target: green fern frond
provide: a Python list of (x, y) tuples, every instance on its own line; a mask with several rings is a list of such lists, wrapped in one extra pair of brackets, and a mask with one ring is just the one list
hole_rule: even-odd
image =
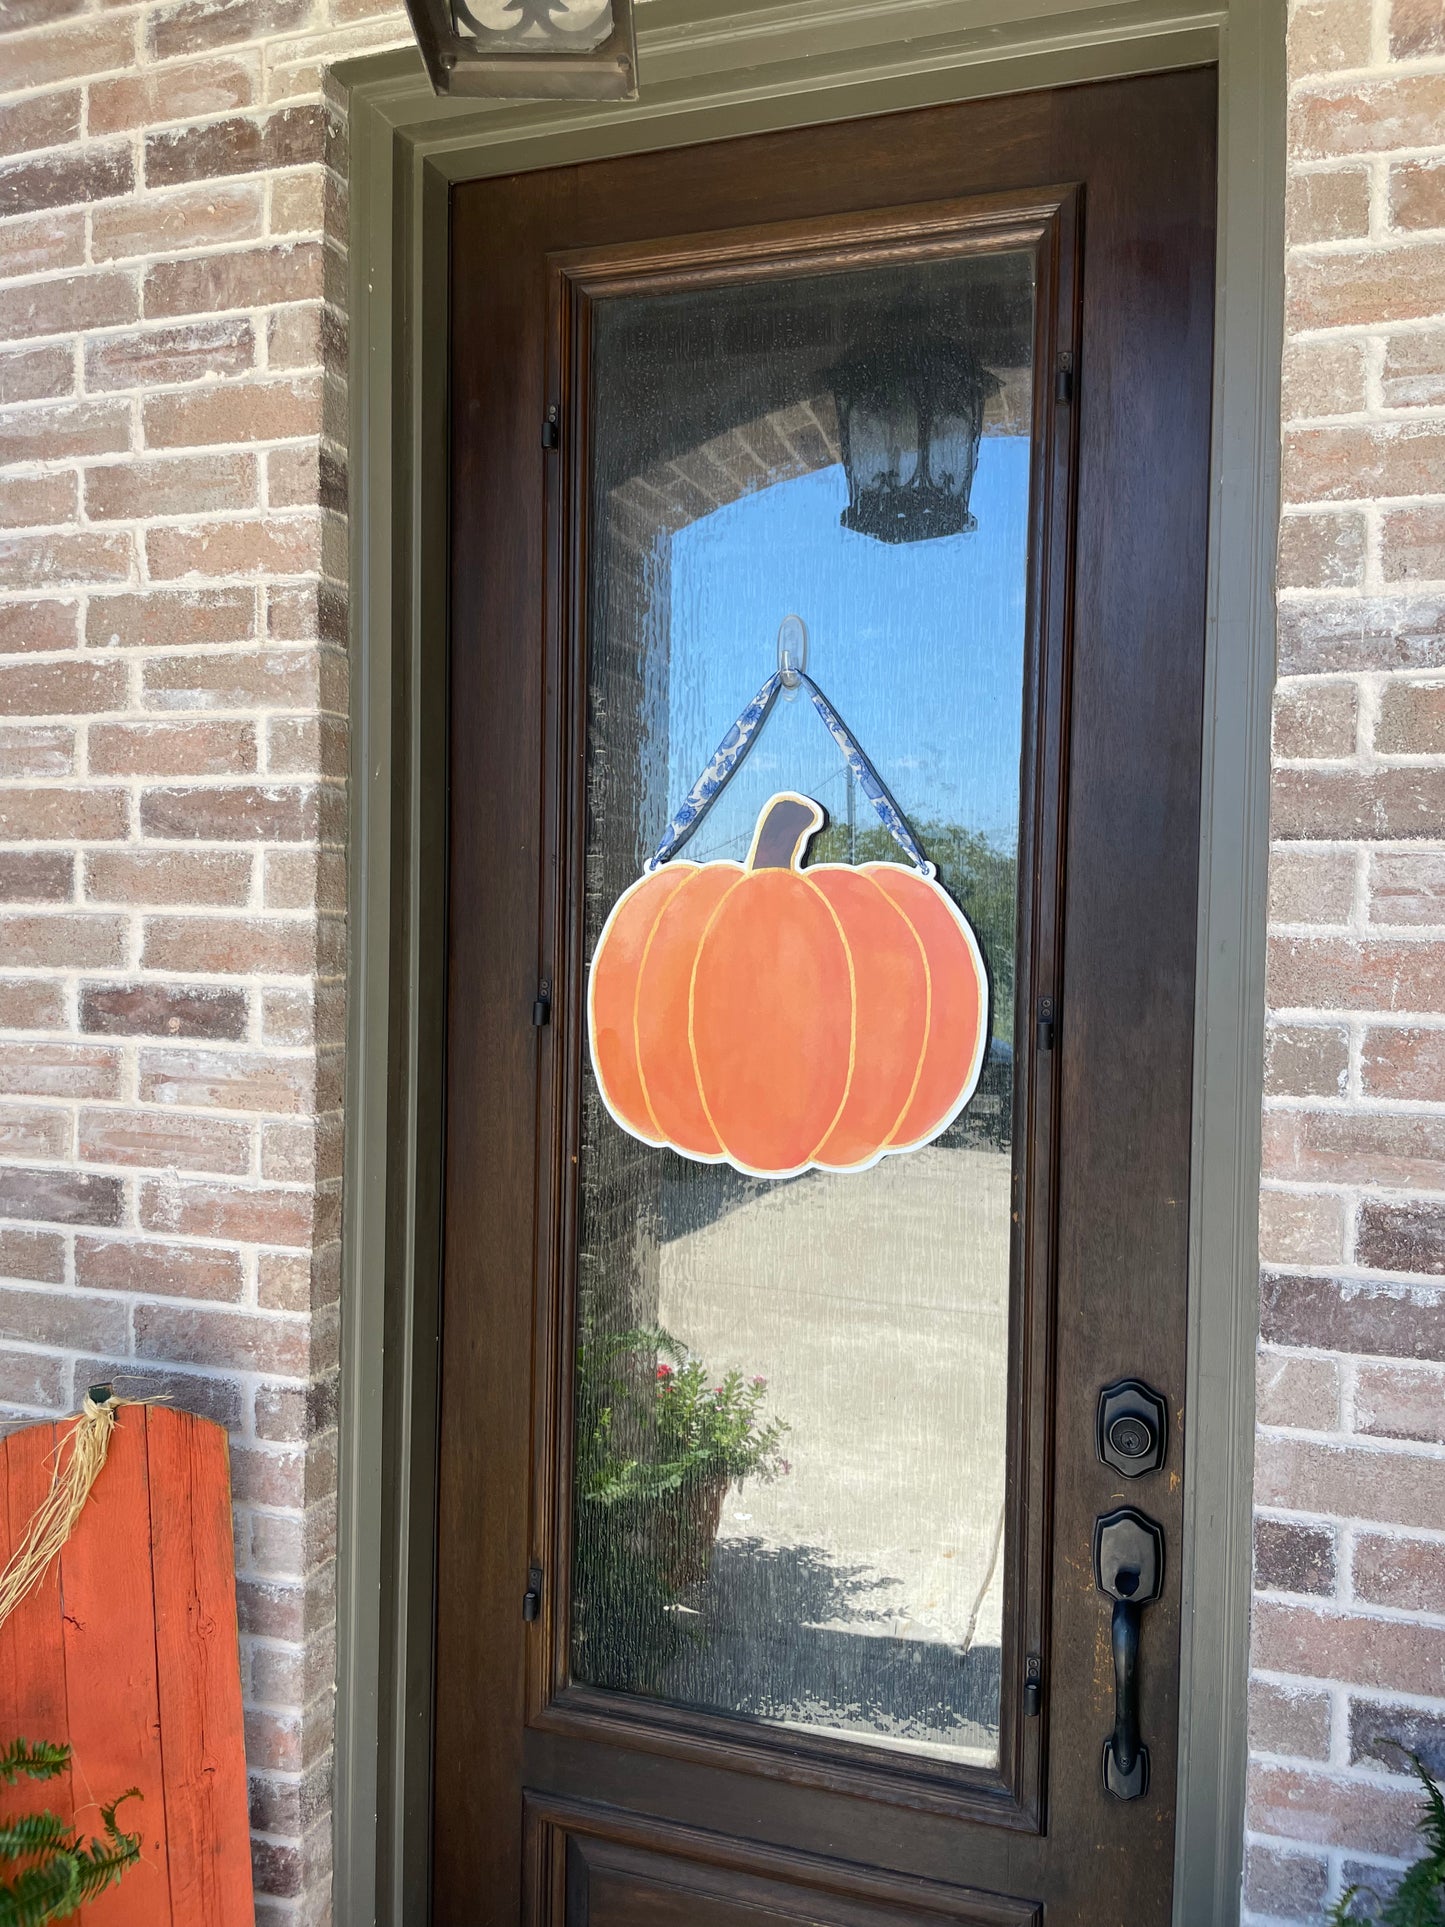
[(72, 1856), (64, 1855), (20, 1873), (13, 1881), (0, 1885), (0, 1927), (49, 1927), (49, 1923), (61, 1921), (74, 1912), (79, 1903), (79, 1870)]
[(19, 1859), (48, 1852), (66, 1851), (72, 1843), (72, 1830), (66, 1822), (50, 1811), (31, 1814), (0, 1824), (0, 1858)]
[(100, 1810), (106, 1839), (91, 1839), (77, 1854), (81, 1905), (87, 1904), (120, 1878), (125, 1871), (139, 1859), (141, 1847), (141, 1833), (124, 1833), (117, 1826), (116, 1813), (124, 1800), (141, 1797), (137, 1788), (131, 1788)]
[(66, 1744), (34, 1743), (18, 1737), (0, 1756), (0, 1781), (13, 1786), (21, 1775), (37, 1780), (47, 1780), (57, 1777), (69, 1764), (72, 1750)]

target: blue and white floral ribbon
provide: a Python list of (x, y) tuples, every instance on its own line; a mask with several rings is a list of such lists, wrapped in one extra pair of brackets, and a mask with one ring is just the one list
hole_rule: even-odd
[[(726, 734), (673, 817), (647, 868), (650, 872), (671, 859), (694, 834), (748, 754), (785, 684), (781, 671), (770, 677)], [(937, 872), (928, 861), (901, 810), (874, 767), (827, 698), (807, 674), (797, 669), (791, 673), (807, 690), (814, 707), (841, 752), (859, 786), (889, 833), (922, 873), (932, 878)]]

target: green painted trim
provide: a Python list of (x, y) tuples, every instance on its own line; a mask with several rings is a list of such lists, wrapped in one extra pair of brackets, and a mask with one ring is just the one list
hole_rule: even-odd
[(1229, 1927), (1238, 1919), (1245, 1764), (1269, 703), (1274, 671), (1273, 549), (1277, 498), (1278, 366), (1282, 324), (1283, 0), (648, 0), (639, 10), (642, 98), (631, 104), (480, 103), (435, 99), (415, 54), (404, 51), (341, 64), (333, 72), (351, 94), (352, 659), (354, 661), (346, 1211), (344, 1234), (335, 1916), (342, 1927), (418, 1927), (427, 1917), (445, 845), (441, 790), (424, 752), (445, 724), (447, 202), (454, 181), (966, 98), (1219, 60), (1223, 93), (1214, 514), (1202, 871), (1181, 1751), (1175, 1917), (1179, 1927)]

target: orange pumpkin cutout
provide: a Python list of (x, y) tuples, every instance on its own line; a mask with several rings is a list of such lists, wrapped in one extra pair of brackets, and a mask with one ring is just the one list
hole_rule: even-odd
[(782, 1178), (808, 1170), (857, 1171), (933, 1140), (957, 1117), (976, 1087), (987, 1044), (987, 982), (974, 931), (943, 889), (926, 874), (892, 862), (801, 868), (803, 852), (825, 818), (815, 801), (788, 791), (773, 797), (760, 814), (747, 862), (669, 863), (644, 876), (621, 896), (601, 933), (589, 978), (588, 1015), (592, 1061), (604, 1103), (621, 1127), (644, 1142), (761, 1177)]

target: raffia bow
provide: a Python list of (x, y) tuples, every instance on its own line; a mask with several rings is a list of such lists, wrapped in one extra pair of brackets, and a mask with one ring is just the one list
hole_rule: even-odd
[(106, 1460), (120, 1405), (140, 1402), (118, 1398), (108, 1386), (93, 1386), (83, 1401), (82, 1411), (57, 1447), (50, 1487), (0, 1576), (0, 1628), (20, 1604), (38, 1587), (70, 1536)]

